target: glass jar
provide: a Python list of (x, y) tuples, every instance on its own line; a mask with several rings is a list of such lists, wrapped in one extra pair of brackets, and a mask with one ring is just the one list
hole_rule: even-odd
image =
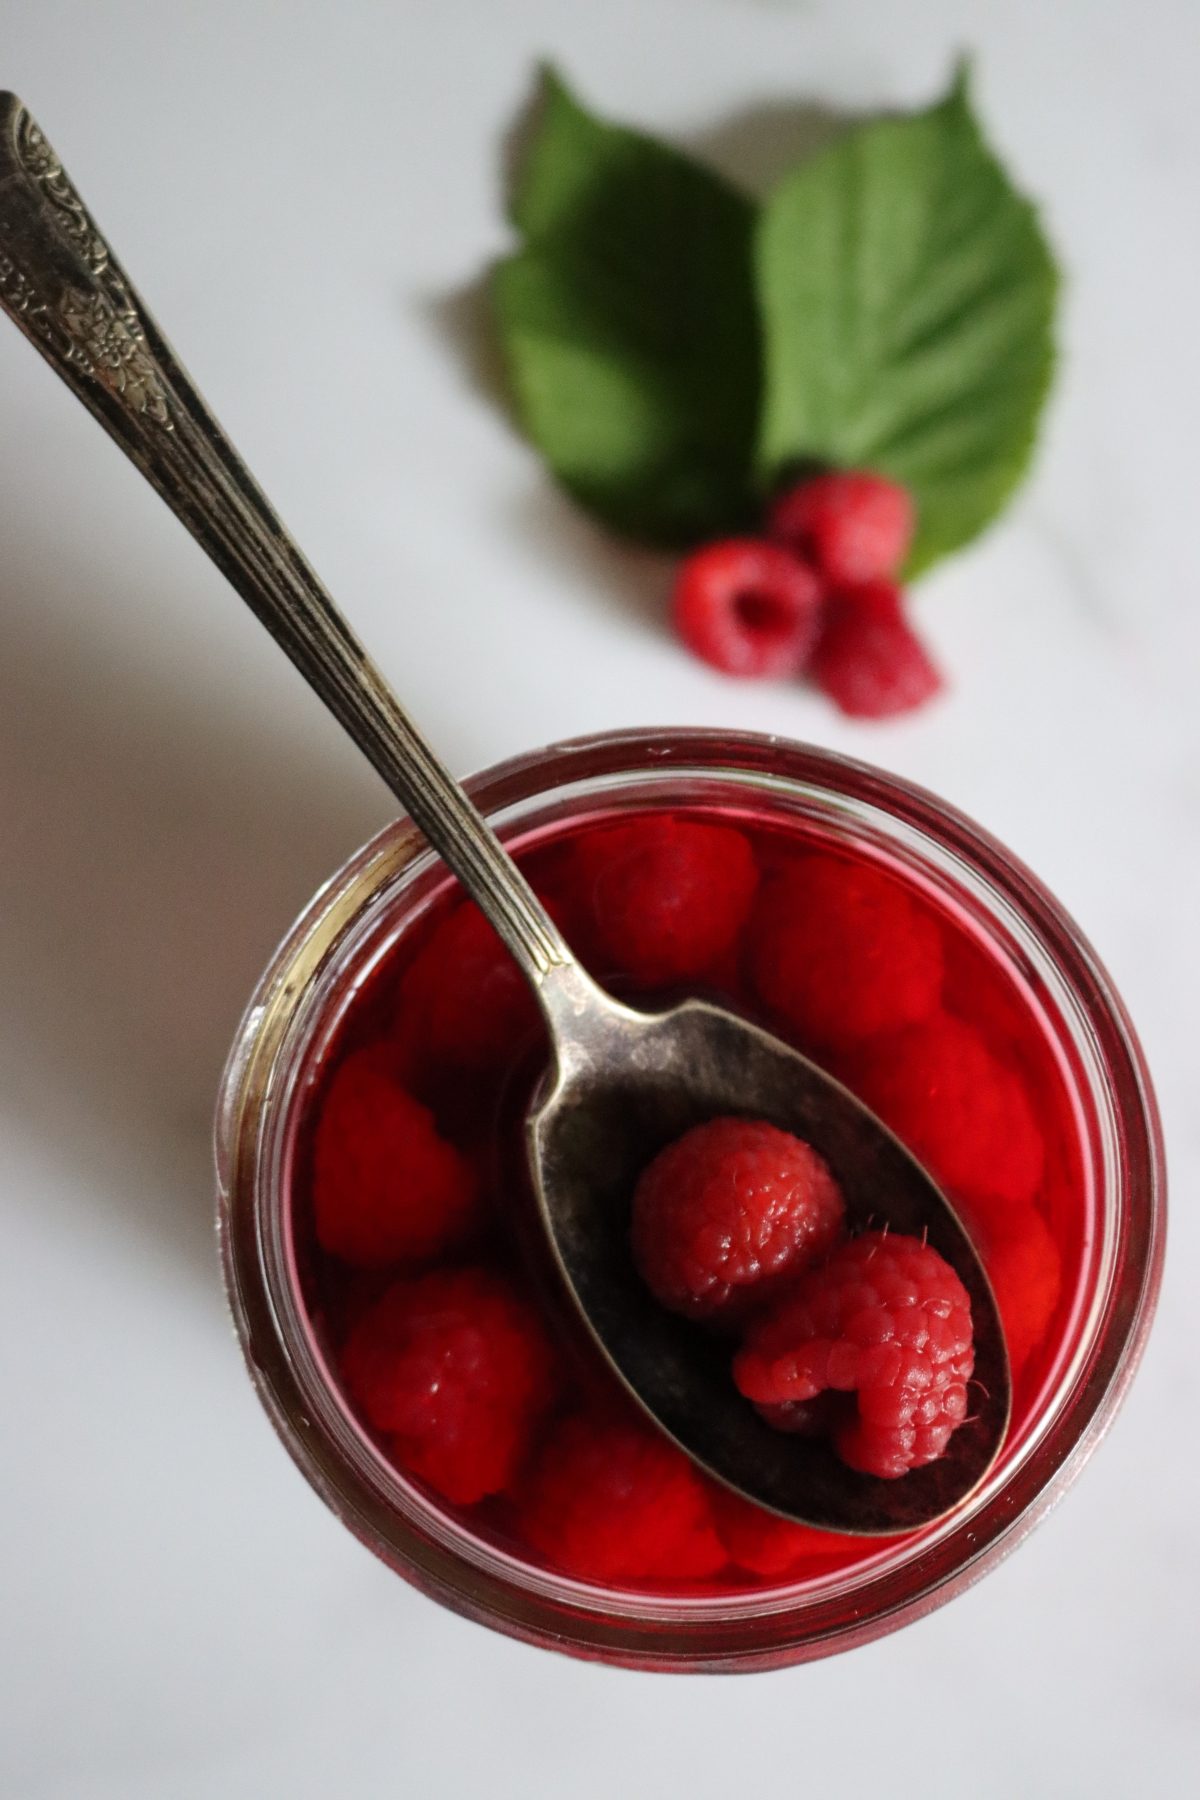
[(868, 1642), (942, 1603), (1011, 1551), (1073, 1479), (1113, 1418), (1145, 1343), (1160, 1280), (1166, 1219), (1161, 1135), (1145, 1064), (1120, 1001), (1084, 938), (1033, 876), (968, 819), (906, 782), (827, 752), (765, 736), (680, 730), (614, 733), (561, 744), (508, 762), (468, 783), (475, 802), (510, 843), (595, 812), (654, 806), (722, 808), (818, 829), (830, 842), (872, 849), (952, 906), (1034, 995), (1071, 1093), (1082, 1142), (1087, 1223), (1075, 1303), (1039, 1392), (986, 1483), (950, 1519), (840, 1570), (745, 1593), (680, 1597), (607, 1590), (534, 1568), (450, 1518), (384, 1460), (348, 1409), (305, 1314), (288, 1200), (297, 1126), (319, 1057), (356, 991), (446, 881), (446, 871), (406, 820), (385, 829), (324, 886), (276, 953), (247, 1009), (223, 1077), (217, 1120), (219, 1226), (228, 1295), (253, 1382), (285, 1445), (316, 1490), (362, 1542), (418, 1588), (467, 1616), (530, 1642), (611, 1663), (679, 1671), (768, 1669)]

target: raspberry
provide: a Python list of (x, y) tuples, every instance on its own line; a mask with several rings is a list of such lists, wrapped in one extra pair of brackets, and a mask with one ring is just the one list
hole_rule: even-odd
[(332, 1078), (317, 1122), (314, 1150), (313, 1201), (316, 1236), (322, 1248), (361, 1269), (424, 1261), (458, 1244), (470, 1234), (478, 1218), (478, 1187), (474, 1170), (456, 1148), (438, 1136), (431, 1113), (394, 1080), (383, 1051), (373, 1047), (349, 1055)]
[(771, 506), (768, 522), (769, 534), (812, 563), (831, 583), (856, 584), (894, 575), (907, 553), (914, 527), (914, 509), (907, 490), (874, 473), (834, 471), (814, 477), (784, 491)]
[(374, 1431), (387, 1435), (398, 1463), (456, 1504), (470, 1504), (507, 1486), (556, 1387), (554, 1352), (538, 1318), (503, 1276), (484, 1268), (439, 1269), (395, 1284), (357, 1321), (340, 1358), (342, 1374), (349, 1397)]
[(734, 1363), (734, 1379), (745, 1396), (765, 1408), (806, 1403), (827, 1392), (857, 1395), (857, 1407), (834, 1428), (834, 1447), (843, 1461), (864, 1473), (891, 1479), (938, 1458), (967, 1412), (967, 1384), (974, 1367), (970, 1300), (956, 1274), (937, 1252), (917, 1239), (873, 1231), (843, 1245), (820, 1267), (803, 1276), (792, 1294), (752, 1327)]
[(781, 869), (762, 889), (747, 931), (749, 975), (758, 994), (803, 1041), (838, 1047), (921, 1020), (937, 1006), (942, 978), (941, 934), (934, 919), (916, 905), (895, 879), (867, 865), (843, 863), (828, 857), (809, 857)]
[(746, 677), (782, 677), (795, 674), (806, 664), (816, 642), (822, 597), (819, 580), (806, 565), (780, 545), (748, 538), (719, 541), (700, 549), (682, 563), (673, 592), (673, 618), (679, 636), (698, 657), (727, 674)]
[(644, 1279), (662, 1305), (693, 1318), (734, 1317), (768, 1297), (832, 1245), (840, 1231), (845, 1211), (840, 1191), (824, 1161), (803, 1141), (765, 1122), (720, 1117), (692, 1129), (661, 1152), (641, 1175), (634, 1195), (632, 1235), (635, 1260)]
[(1044, 1164), (1043, 1141), (1031, 1104), (1020, 1078), (991, 1052), (983, 1038), (970, 1026), (942, 1012), (866, 1050), (855, 1061), (850, 1083), (957, 1201), (974, 1202), (986, 1230), (997, 1210), (1030, 1202), (1038, 1191)]
[(714, 1527), (705, 1485), (686, 1457), (664, 1437), (634, 1419), (602, 1413), (577, 1413), (561, 1423), (536, 1458), (525, 1487), (519, 1520), (529, 1546), (570, 1575), (601, 1582), (696, 1579), (715, 1574), (727, 1559)]
[(515, 1044), (535, 1033), (539, 1020), (538, 1006), (526, 981), (490, 923), (472, 901), (464, 901), (438, 923), (400, 980), (398, 995), (400, 1042), (410, 1061), (448, 1065), (480, 1073), (511, 1058)]
[(831, 591), (827, 600), (820, 637), (812, 656), (809, 675), (843, 713), (853, 717), (882, 719), (915, 710), (940, 691), (944, 684), (941, 674), (903, 615), (901, 591), (888, 581), (878, 581)]
[[(991, 959), (978, 943), (959, 932), (951, 932), (945, 942), (944, 1008), (955, 1016), (969, 1021), (994, 1047), (1002, 1046), (1008, 1053), (1029, 1055), (1030, 1013), (1036, 1009), (1036, 1003), (1009, 971)], [(1052, 1071), (1046, 1071), (1047, 1088), (1053, 1088), (1056, 1078)]]
[(831, 1556), (844, 1556), (855, 1543), (844, 1534), (825, 1531), (782, 1518), (714, 1484), (710, 1496), (718, 1533), (732, 1561), (747, 1572), (765, 1577), (776, 1577), (796, 1571), (800, 1565)]
[(656, 815), (586, 833), (574, 843), (574, 876), (589, 906), (596, 960), (643, 986), (667, 985), (699, 978), (732, 946), (748, 913), (758, 876), (748, 840), (735, 829)]
[(979, 1229), (969, 1207), (963, 1210), (964, 1220), (983, 1258), (1001, 1316), (1012, 1375), (1015, 1381), (1044, 1339), (1060, 1297), (1062, 1264), (1059, 1246), (1039, 1213), (1032, 1206), (1012, 1209), (1002, 1225)]

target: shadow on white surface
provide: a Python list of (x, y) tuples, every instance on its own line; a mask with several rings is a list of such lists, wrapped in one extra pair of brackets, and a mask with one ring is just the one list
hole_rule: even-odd
[[(416, 311), (448, 347), (474, 396), (507, 415), (511, 404), (502, 354), (490, 312), (488, 286), (493, 265), (488, 265), (477, 275), (447, 291), (423, 297), (416, 302)], [(412, 302), (407, 290), (401, 300), (406, 309)]]
[(785, 173), (824, 149), (851, 126), (864, 122), (866, 118), (813, 101), (772, 101), (739, 109), (708, 129), (691, 135), (681, 146), (754, 196), (763, 196)]
[(670, 639), (668, 605), (677, 559), (670, 555), (640, 547), (616, 537), (594, 523), (588, 514), (552, 483), (550, 476), (534, 465), (528, 487), (507, 498), (507, 512), (512, 534), (529, 546), (548, 571), (561, 565), (564, 588), (597, 597), (604, 609), (631, 615), (649, 634)]
[(149, 1237), (179, 1271), (215, 1284), (210, 1127), (217, 1077), (240, 1013), (269, 950), (312, 891), (388, 814), (386, 795), (346, 783), (301, 741), (285, 741), (278, 718), (239, 712), (213, 680), (193, 677), (191, 691), (150, 684), (101, 635), (114, 606), (96, 591), (65, 606), (62, 571), (40, 573), (36, 547), (8, 542), (0, 608), (0, 980), (7, 1002), (0, 1016), (0, 1114), (53, 1155), (85, 1167), (97, 1206), (112, 1206), (120, 1229)]

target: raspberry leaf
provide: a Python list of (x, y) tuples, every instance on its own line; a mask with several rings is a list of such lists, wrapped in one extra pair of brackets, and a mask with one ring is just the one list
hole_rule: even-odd
[(771, 482), (796, 463), (814, 460), (879, 471), (913, 491), (918, 525), (907, 571), (911, 576), (971, 539), (997, 515), (1027, 469), (1053, 368), (1057, 270), (1033, 208), (1016, 190), (979, 132), (963, 71), (944, 100), (923, 113), (864, 124), (785, 178), (763, 208), (755, 252), (765, 336), (765, 394), (759, 451), (760, 473)]
[(545, 75), (539, 116), (518, 168), (510, 211), (524, 242), (494, 270), (491, 296), (518, 420), (561, 484), (604, 523), (629, 536), (668, 547), (684, 546), (744, 523), (753, 510), (752, 477), (760, 395), (760, 333), (752, 280), (753, 204), (720, 177), (653, 138), (603, 122), (585, 109), (552, 70)]

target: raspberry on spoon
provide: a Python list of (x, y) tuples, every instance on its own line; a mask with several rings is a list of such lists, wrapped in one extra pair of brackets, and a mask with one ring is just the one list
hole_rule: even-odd
[(764, 1301), (830, 1247), (843, 1226), (844, 1207), (840, 1191), (823, 1159), (799, 1139), (763, 1121), (721, 1117), (696, 1127), (666, 1147), (643, 1172), (634, 1194), (632, 1231), (635, 1260), (645, 1281), (662, 1305), (693, 1318), (727, 1320)]
[(784, 677), (798, 673), (805, 666), (817, 640), (821, 606), (821, 586), (813, 571), (783, 546), (754, 538), (722, 540), (696, 551), (681, 565), (673, 595), (673, 616), (679, 636), (698, 657), (727, 674), (746, 677)]
[(794, 1292), (752, 1327), (733, 1365), (738, 1388), (770, 1417), (772, 1408), (802, 1406), (827, 1393), (855, 1395), (857, 1404), (833, 1428), (834, 1447), (841, 1460), (864, 1473), (891, 1479), (938, 1458), (967, 1414), (967, 1383), (974, 1369), (973, 1332), (969, 1298), (957, 1275), (937, 1252), (916, 1238), (873, 1231), (842, 1245), (824, 1264), (801, 1278)]

